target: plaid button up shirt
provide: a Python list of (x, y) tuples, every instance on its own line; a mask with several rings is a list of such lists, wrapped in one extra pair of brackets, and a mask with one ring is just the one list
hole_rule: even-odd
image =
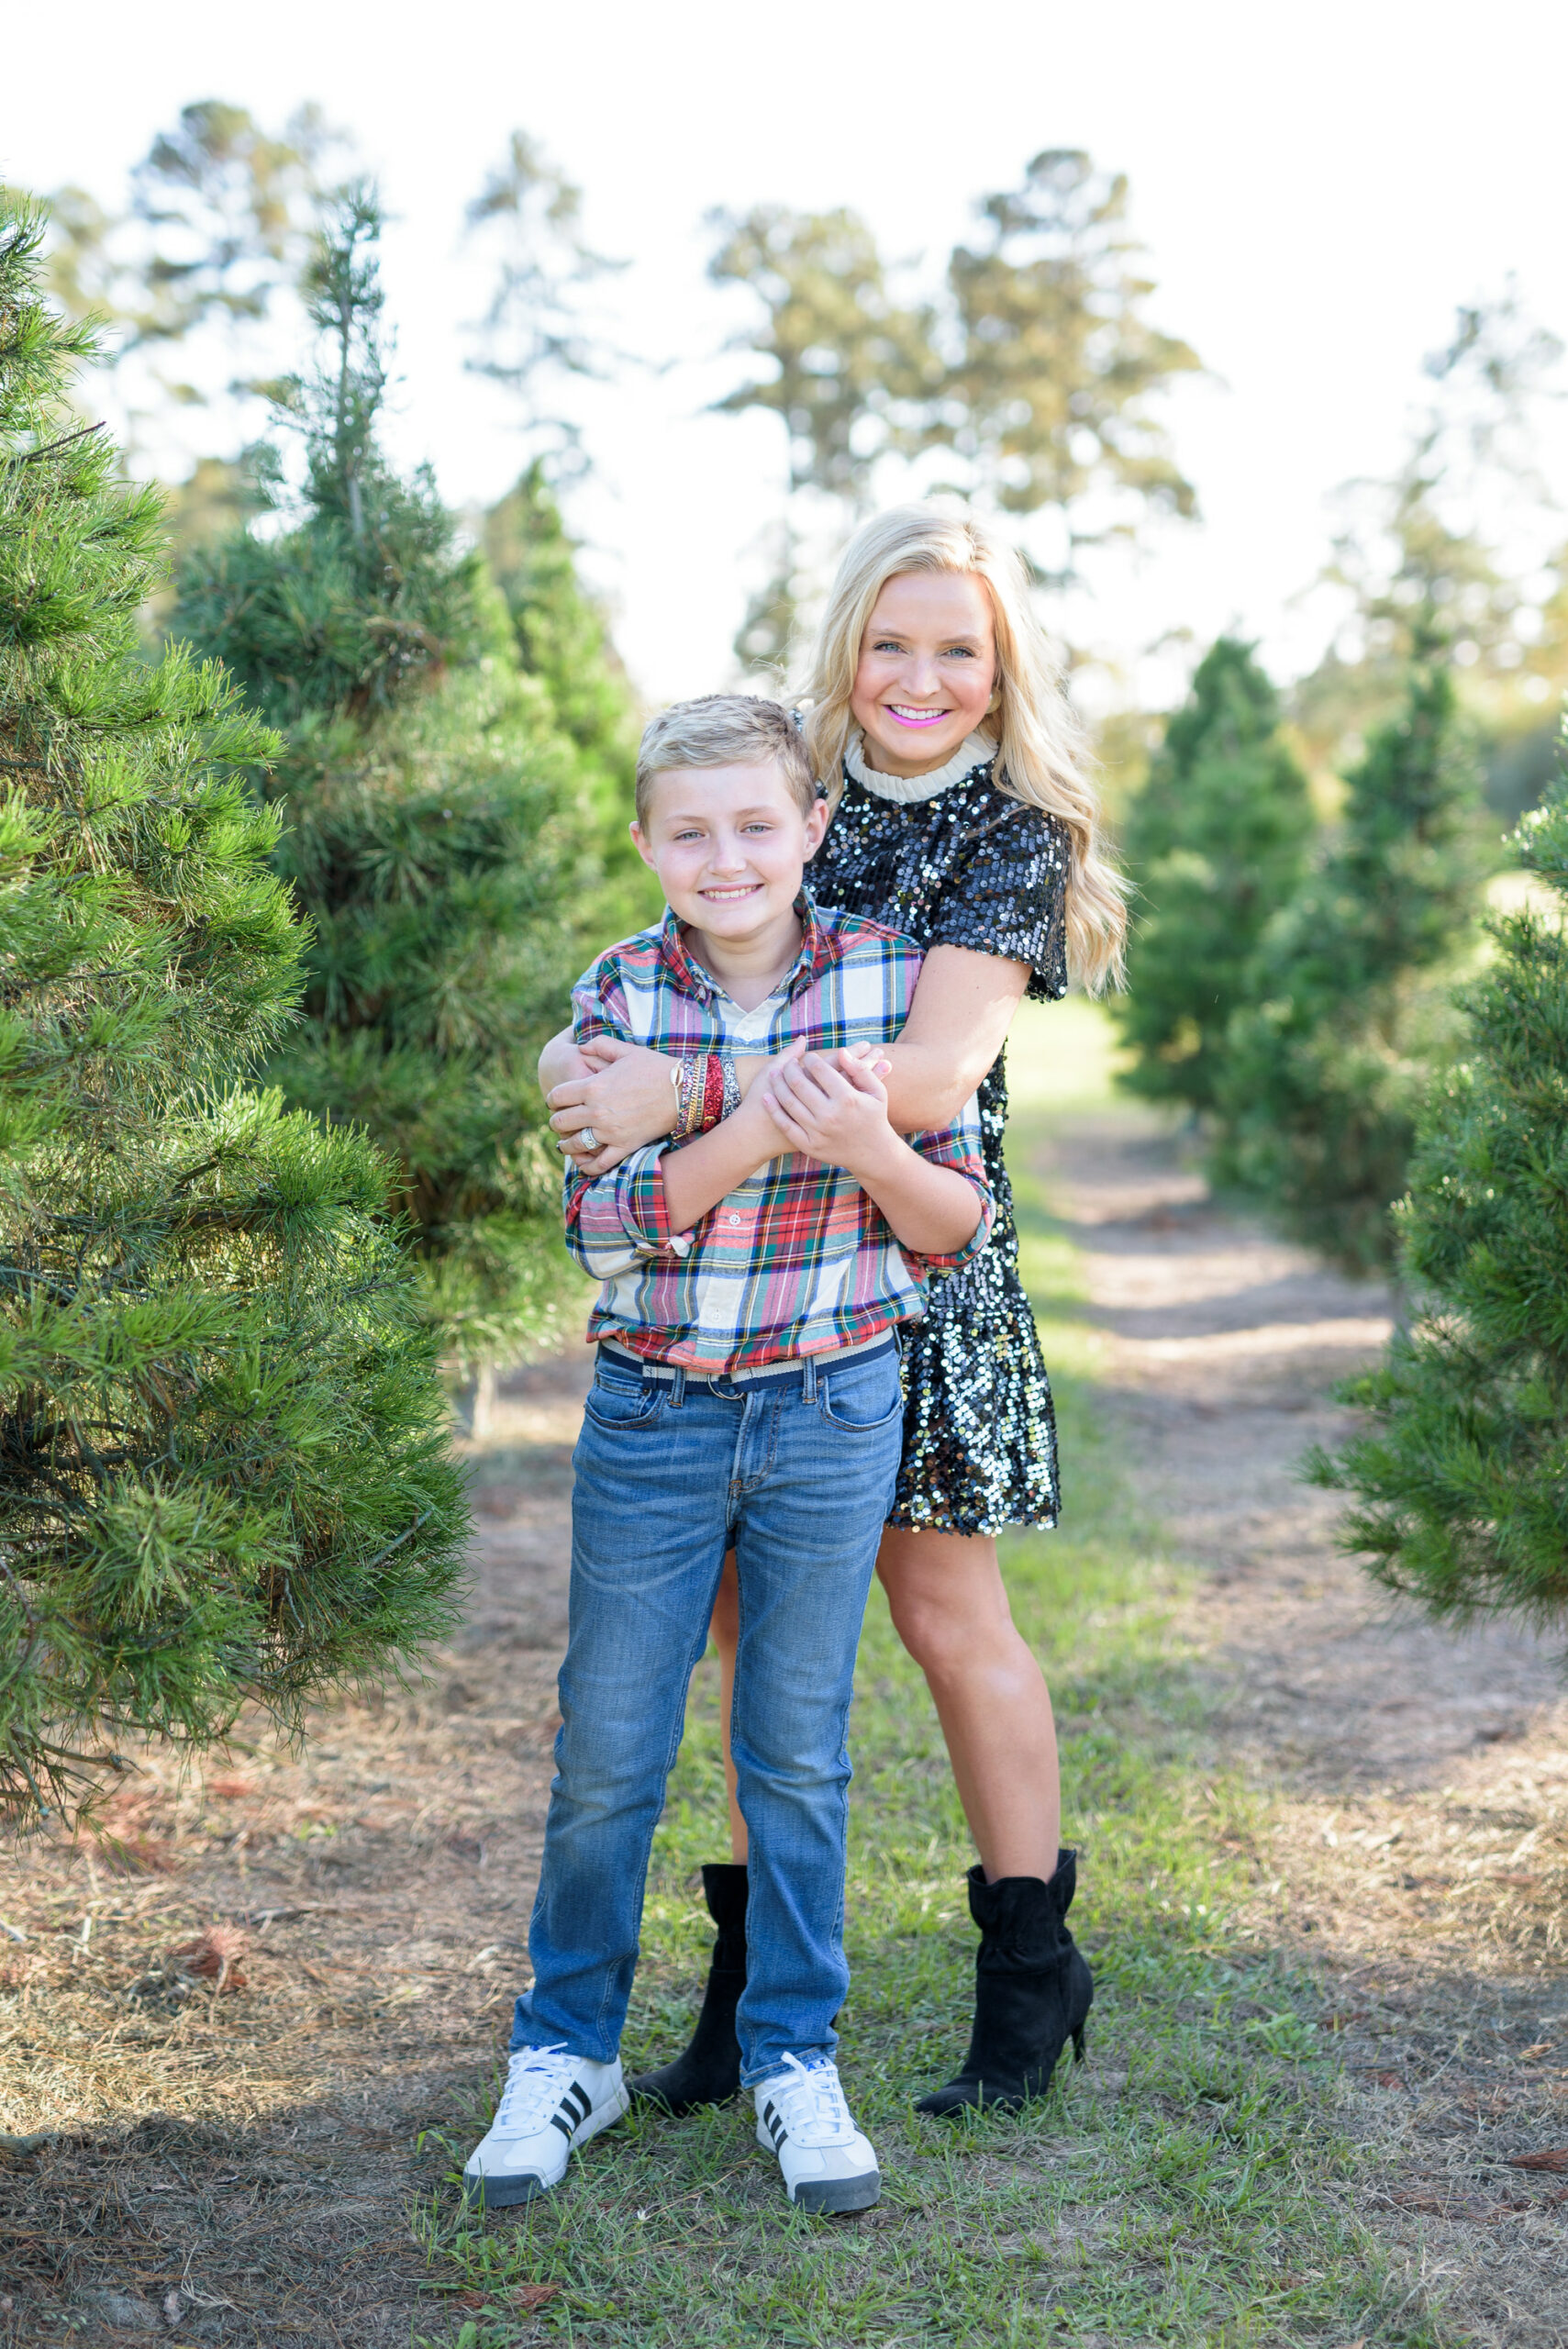
[[(617, 1168), (591, 1181), (569, 1164), (565, 1183), (566, 1239), (573, 1255), (603, 1285), (587, 1329), (643, 1355), (710, 1374), (745, 1371), (864, 1341), (920, 1312), (929, 1275), (964, 1264), (986, 1244), (994, 1206), (981, 1160), (979, 1119), (973, 1098), (951, 1126), (908, 1139), (931, 1163), (958, 1171), (973, 1187), (982, 1210), (973, 1238), (953, 1255), (922, 1256), (900, 1245), (874, 1205), (845, 1170), (789, 1152), (769, 1162), (683, 1234), (672, 1229), (661, 1168), (665, 1141), (634, 1152)], [(817, 1050), (895, 1039), (912, 1001), (923, 958), (911, 941), (862, 918), (816, 908), (805, 892), (796, 903), (804, 935), (796, 964), (767, 1002), (747, 1014), (689, 954), (673, 915), (604, 953), (573, 989), (574, 1040), (614, 1036), (673, 1055), (715, 1052), (773, 1055), (797, 1038)]]

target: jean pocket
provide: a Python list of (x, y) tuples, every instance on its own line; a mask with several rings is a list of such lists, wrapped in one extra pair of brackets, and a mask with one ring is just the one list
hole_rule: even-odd
[(870, 1433), (884, 1430), (902, 1417), (903, 1402), (896, 1353), (892, 1350), (866, 1362), (853, 1361), (818, 1375), (817, 1408), (823, 1419), (832, 1427), (855, 1433)]
[(642, 1380), (634, 1374), (606, 1373), (601, 1367), (596, 1372), (585, 1400), (585, 1416), (600, 1427), (611, 1430), (643, 1426), (658, 1417), (666, 1399), (666, 1390), (662, 1383)]

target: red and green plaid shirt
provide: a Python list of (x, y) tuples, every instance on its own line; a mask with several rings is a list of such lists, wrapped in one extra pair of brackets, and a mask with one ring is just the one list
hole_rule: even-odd
[[(962, 1265), (986, 1244), (994, 1206), (981, 1161), (979, 1120), (973, 1099), (950, 1127), (908, 1138), (925, 1158), (958, 1172), (974, 1187), (982, 1210), (973, 1238), (953, 1255), (922, 1256), (902, 1247), (872, 1201), (845, 1171), (791, 1152), (770, 1161), (683, 1234), (672, 1229), (660, 1164), (667, 1141), (634, 1152), (618, 1168), (590, 1181), (569, 1163), (565, 1185), (566, 1239), (573, 1254), (602, 1284), (587, 1335), (610, 1337), (638, 1353), (706, 1373), (744, 1371), (863, 1341), (920, 1313), (929, 1275)], [(580, 1043), (612, 1035), (674, 1056), (709, 1052), (775, 1054), (796, 1038), (817, 1050), (895, 1039), (907, 1015), (923, 959), (912, 941), (862, 918), (816, 908), (805, 892), (797, 902), (804, 935), (795, 966), (762, 1006), (745, 1013), (688, 952), (673, 915), (604, 953), (573, 988), (573, 1038)]]

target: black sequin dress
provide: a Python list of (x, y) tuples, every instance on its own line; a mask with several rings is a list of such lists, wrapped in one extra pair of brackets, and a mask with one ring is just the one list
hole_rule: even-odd
[[(1007, 1108), (1004, 1052), (978, 1088), (984, 1162), (996, 1200), (990, 1244), (970, 1265), (932, 1283), (926, 1316), (907, 1329), (904, 1358), (906, 1405), (905, 1444), (892, 1524), (971, 1535), (994, 1533), (1009, 1525), (1053, 1526), (1060, 1510), (1056, 1433), (1049, 1380), (1018, 1268), (1018, 1238), (1002, 1149)], [(1063, 918), (1070, 840), (1062, 824), (996, 790), (989, 761), (923, 800), (900, 803), (876, 796), (851, 775), (811, 871), (813, 893), (819, 907), (842, 908), (904, 932), (925, 949), (947, 944), (1030, 964), (1029, 997), (1054, 1000), (1067, 992)]]

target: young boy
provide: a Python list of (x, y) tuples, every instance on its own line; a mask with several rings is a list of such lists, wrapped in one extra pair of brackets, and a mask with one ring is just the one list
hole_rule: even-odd
[(861, 1619), (902, 1447), (895, 1325), (919, 1312), (929, 1274), (961, 1264), (984, 1244), (992, 1218), (973, 1104), (960, 1125), (906, 1142), (890, 1130), (882, 1085), (858, 1060), (813, 1061), (807, 1103), (784, 1113), (758, 1086), (717, 1123), (735, 1053), (789, 1054), (889, 1041), (902, 1026), (921, 965), (914, 945), (869, 922), (815, 909), (801, 881), (828, 819), (795, 726), (778, 705), (733, 695), (675, 706), (648, 727), (639, 751), (634, 840), (669, 901), (664, 922), (603, 954), (573, 992), (575, 1041), (617, 1036), (673, 1056), (684, 1142), (644, 1148), (600, 1176), (567, 1174), (568, 1244), (603, 1285), (589, 1326), (599, 1355), (576, 1453), (569, 1639), (541, 1878), (529, 1933), (534, 1985), (517, 2003), (508, 2079), (490, 2131), (466, 2164), (465, 2182), (488, 2207), (524, 2202), (561, 2181), (571, 2152), (627, 2110), (618, 2044), (635, 1965), (645, 1871), (727, 1546), (738, 1553), (741, 1613), (732, 1725), (740, 1801), (750, 1829), (747, 1984), (737, 2023), (761, 2143), (776, 2154), (791, 2200), (810, 2210), (859, 2210), (879, 2199), (876, 2156), (848, 2112), (834, 2061), (834, 2019), (849, 1985), (840, 1940), (849, 1768), (845, 1733)]

